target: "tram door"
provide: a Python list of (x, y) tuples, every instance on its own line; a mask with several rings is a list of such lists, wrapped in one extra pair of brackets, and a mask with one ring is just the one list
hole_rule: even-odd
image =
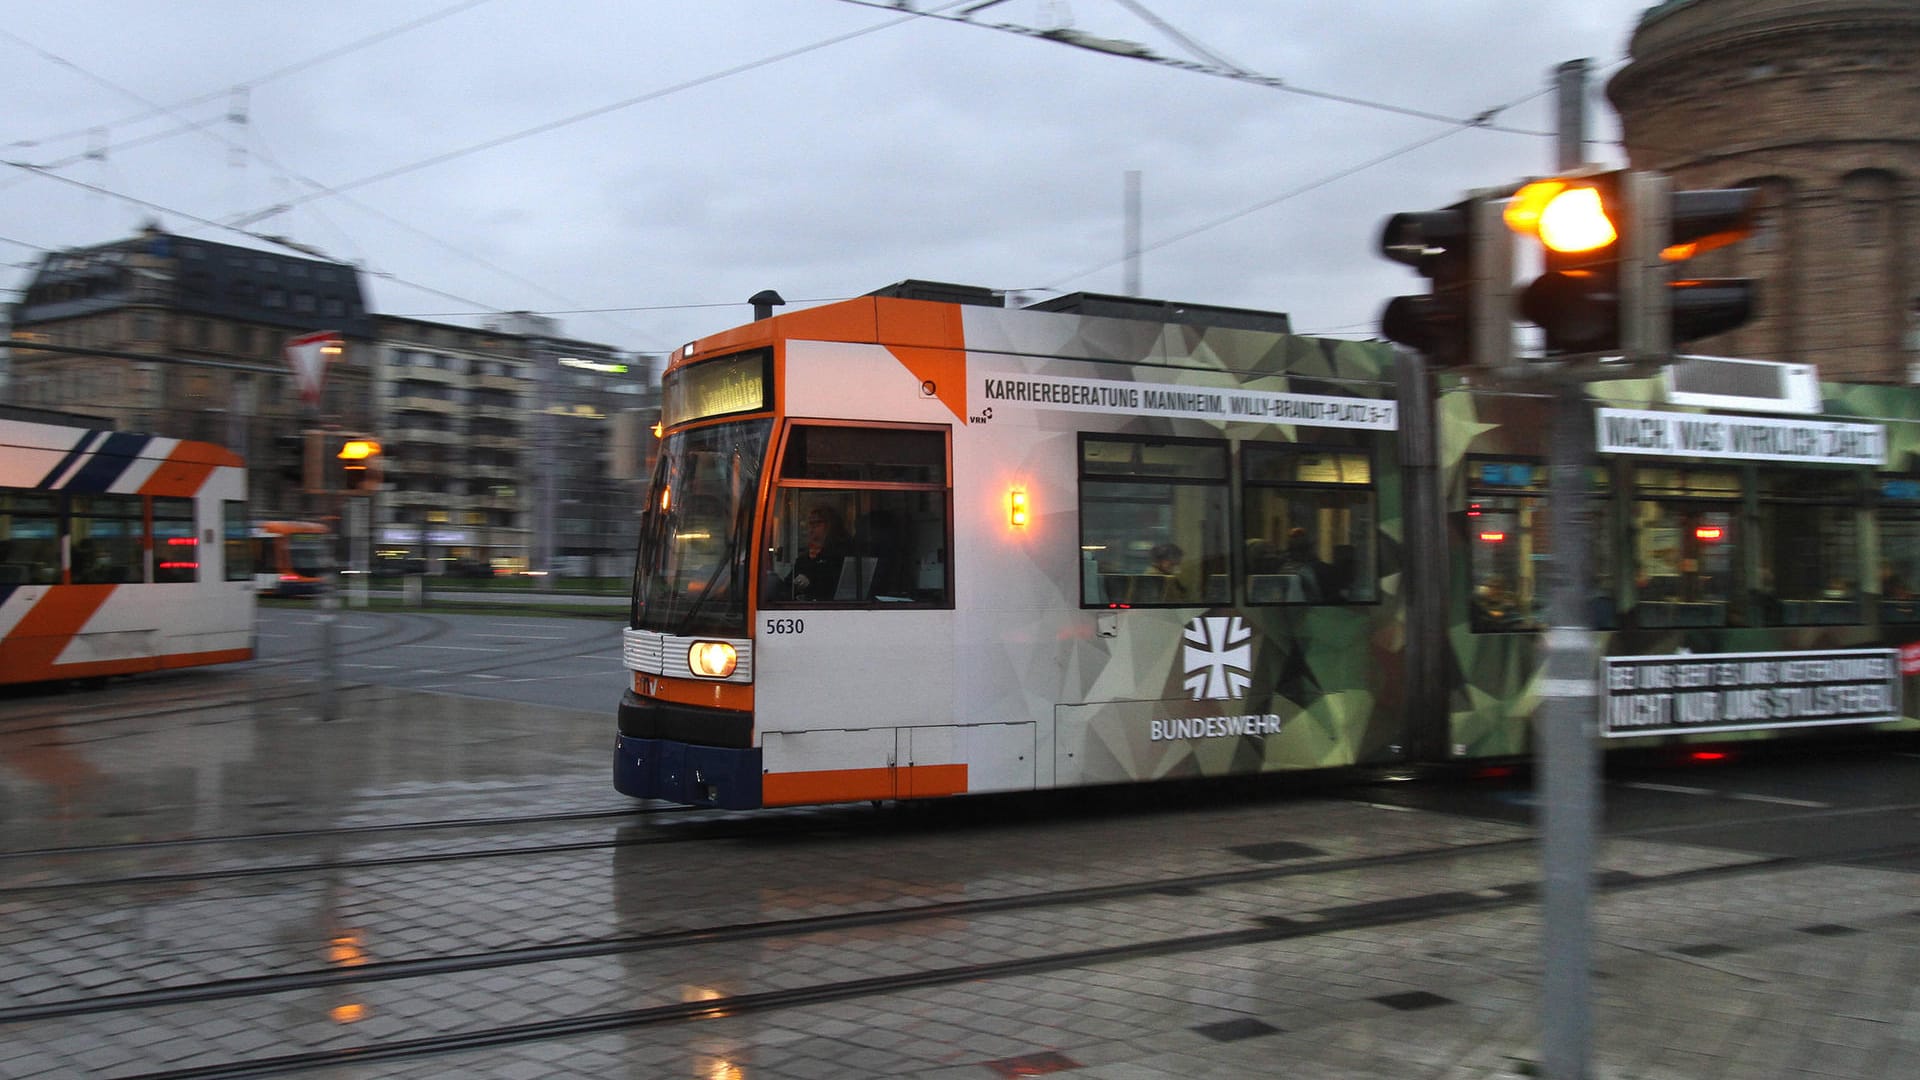
[(792, 422), (783, 440), (760, 556), (759, 616), (756, 627), (755, 713), (762, 737), (765, 800), (914, 797), (968, 790), (953, 751), (923, 728), (953, 723), (955, 627), (951, 590), (947, 428)]

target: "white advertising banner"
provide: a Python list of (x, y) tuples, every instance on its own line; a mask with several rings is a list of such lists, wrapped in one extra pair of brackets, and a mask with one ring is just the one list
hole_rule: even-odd
[(1810, 464), (1886, 465), (1887, 441), (1884, 425), (1801, 418), (1757, 417), (1603, 408), (1597, 410), (1597, 448), (1600, 453), (1799, 462)]
[(1650, 655), (1605, 658), (1605, 697), (1601, 733), (1608, 738), (1873, 723), (1899, 720), (1902, 716), (1900, 662), (1894, 648), (1811, 652)]
[(1350, 428), (1389, 431), (1397, 429), (1397, 403), (1392, 400), (1281, 393), (1266, 391), (1055, 376), (984, 374), (972, 386), (971, 412), (1010, 406), (1136, 416)]

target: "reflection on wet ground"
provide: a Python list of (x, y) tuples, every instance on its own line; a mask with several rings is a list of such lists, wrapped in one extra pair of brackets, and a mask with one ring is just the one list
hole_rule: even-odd
[[(1325, 794), (1175, 799), (1160, 791), (734, 815), (635, 803), (611, 791), (609, 715), (365, 686), (340, 691), (334, 721), (319, 720), (311, 684), (237, 668), (0, 699), (0, 940), (10, 972), (0, 995), (0, 1076), (186, 1076), (231, 1070), (324, 1077), (702, 1077), (991, 1076), (1502, 1075), (1535, 1039), (1537, 856), (1526, 824), (1435, 813)], [(1748, 853), (1618, 840), (1604, 853), (1611, 885), (1599, 897), (1601, 1058), (1625, 1075), (1683, 1075), (1706, 1037), (1726, 1071), (1785, 1076), (1908, 1060), (1916, 1031), (1908, 972), (1920, 934), (1914, 877), (1882, 869), (1771, 864)]]

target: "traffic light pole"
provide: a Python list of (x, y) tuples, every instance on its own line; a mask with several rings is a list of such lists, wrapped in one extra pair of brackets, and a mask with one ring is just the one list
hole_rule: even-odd
[[(1586, 596), (1590, 561), (1590, 513), (1585, 489), (1591, 456), (1591, 420), (1581, 379), (1564, 371), (1553, 380), (1548, 495), (1552, 547), (1549, 628), (1545, 637), (1543, 715), (1539, 731), (1537, 792), (1542, 830), (1542, 939), (1541, 1056), (1547, 1080), (1588, 1080), (1591, 1066), (1592, 879), (1600, 814), (1596, 734), (1597, 664)], [(1566, 171), (1584, 165), (1586, 60), (1564, 63), (1558, 71), (1559, 167)]]
[(1549, 628), (1545, 636), (1542, 720), (1539, 727), (1537, 792), (1542, 832), (1542, 936), (1543, 968), (1541, 1046), (1545, 1076), (1552, 1080), (1587, 1080), (1591, 1049), (1592, 885), (1599, 811), (1596, 660), (1588, 606), (1590, 516), (1585, 482), (1592, 453), (1592, 420), (1581, 381), (1558, 379), (1553, 381), (1548, 498), (1552, 544)]

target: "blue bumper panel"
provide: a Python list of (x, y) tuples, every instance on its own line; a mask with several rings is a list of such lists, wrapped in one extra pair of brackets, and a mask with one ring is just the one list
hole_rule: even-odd
[(688, 805), (733, 809), (756, 809), (761, 807), (761, 750), (698, 746), (676, 741), (640, 738), (617, 735), (614, 780), (615, 788), (628, 796), (660, 799)]

